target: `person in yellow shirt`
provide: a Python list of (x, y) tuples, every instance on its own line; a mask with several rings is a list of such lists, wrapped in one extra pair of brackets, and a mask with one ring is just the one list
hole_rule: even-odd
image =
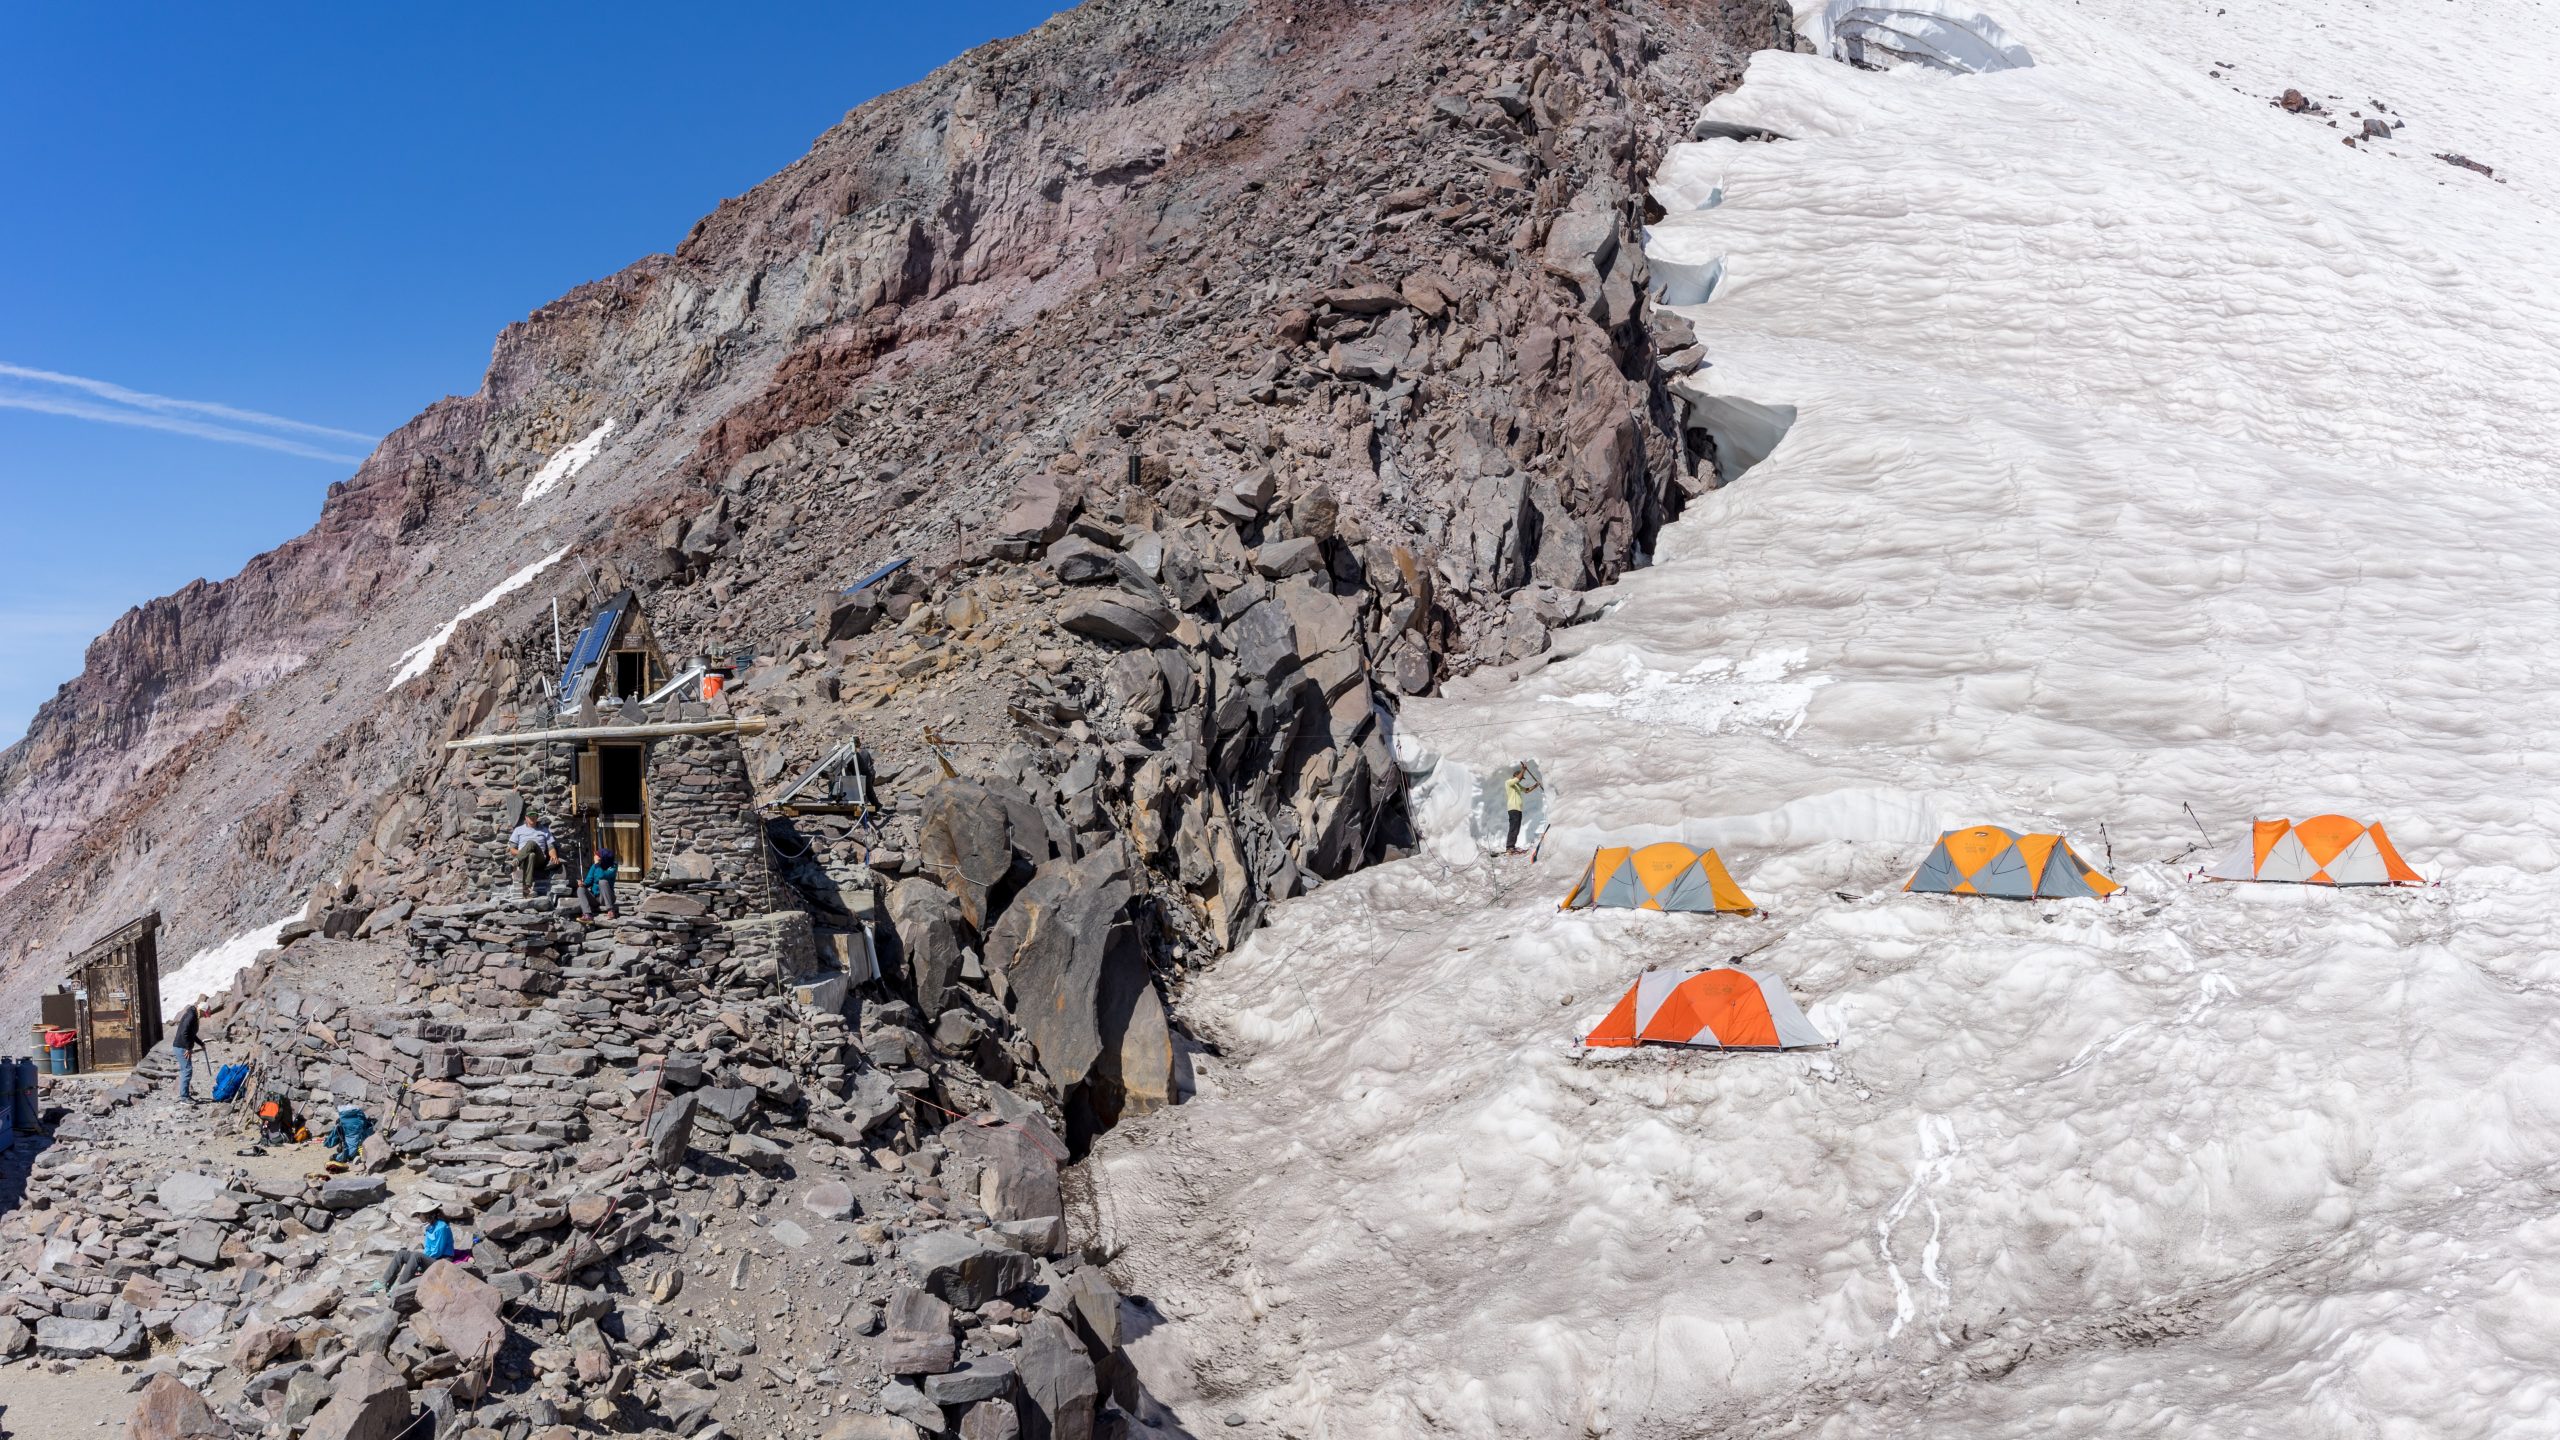
[(1527, 761), (1521, 761), (1506, 778), (1504, 789), (1507, 815), (1506, 855), (1520, 855), (1519, 841), (1524, 819), (1526, 795), (1541, 788), (1540, 783), (1530, 772)]

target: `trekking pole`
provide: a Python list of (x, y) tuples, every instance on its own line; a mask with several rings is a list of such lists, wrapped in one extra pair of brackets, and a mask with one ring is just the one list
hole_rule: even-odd
[(2196, 825), (2205, 844), (2209, 846), (2211, 842), (2211, 838), (2190, 804), (2182, 801), (2182, 807)]

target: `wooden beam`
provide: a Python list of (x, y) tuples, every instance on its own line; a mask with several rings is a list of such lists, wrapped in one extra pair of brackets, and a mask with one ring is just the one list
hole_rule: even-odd
[(711, 720), (594, 726), (476, 736), (447, 743), (446, 749), (473, 750), (579, 740), (631, 740), (728, 733), (747, 735), (761, 734), (768, 722), (760, 718), (725, 718)]

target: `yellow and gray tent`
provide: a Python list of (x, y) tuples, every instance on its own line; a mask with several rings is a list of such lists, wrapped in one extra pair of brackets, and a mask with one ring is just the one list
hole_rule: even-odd
[(2104, 898), (2122, 887), (2081, 860), (2061, 836), (2054, 834), (2017, 834), (1998, 826), (1979, 826), (1943, 833), (1932, 852), (1905, 887), (1910, 892), (1983, 895), (2010, 898)]
[(1602, 907), (1695, 912), (1749, 912), (1759, 908), (1739, 888), (1716, 853), (1667, 842), (1638, 848), (1618, 847), (1599, 849), (1559, 909)]

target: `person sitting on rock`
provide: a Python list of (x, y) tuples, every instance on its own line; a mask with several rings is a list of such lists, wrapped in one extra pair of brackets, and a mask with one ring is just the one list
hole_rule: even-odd
[(523, 895), (529, 898), (536, 894), (537, 887), (550, 865), (556, 865), (559, 859), (554, 836), (538, 816), (529, 812), (509, 836), (509, 843)]
[(1518, 763), (1506, 779), (1504, 787), (1507, 817), (1506, 855), (1521, 854), (1519, 843), (1524, 817), (1526, 795), (1541, 788), (1540, 782), (1532, 776), (1526, 760)]
[(610, 848), (599, 846), (583, 876), (580, 899), (580, 912), (583, 919), (592, 920), (600, 913), (606, 918), (618, 919), (618, 904), (616, 888), (618, 873), (618, 858)]
[(168, 1029), (169, 1044), (177, 1059), (180, 1102), (188, 1104), (195, 1103), (192, 1088), (193, 1055), (197, 1046), (200, 1018), (198, 1006), (189, 1004), (178, 1012)]

